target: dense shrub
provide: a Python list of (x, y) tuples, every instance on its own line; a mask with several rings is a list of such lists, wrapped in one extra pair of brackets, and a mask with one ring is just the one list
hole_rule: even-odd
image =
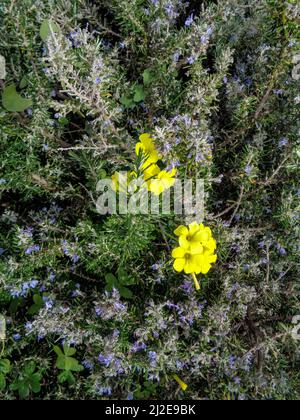
[[(3, 349), (0, 359), (0, 398), (5, 399), (127, 399), (183, 398), (202, 399), (292, 399), (300, 397), (299, 346), (293, 321), (299, 314), (299, 216), (300, 202), (299, 81), (295, 59), (299, 53), (299, 6), (296, 1), (267, 0), (251, 1), (229, 0), (216, 1), (148, 0), (1, 0), (0, 11), (2, 35), (0, 43), (2, 103), (0, 107), (1, 160), (0, 189), (1, 204), (0, 263), (0, 306)], [(178, 178), (201, 176), (205, 182), (205, 225), (210, 226), (217, 241), (218, 261), (207, 275), (199, 277), (201, 291), (194, 290), (192, 277), (174, 272), (171, 253), (178, 239), (172, 232), (183, 222), (179, 216), (123, 215), (100, 216), (96, 211), (97, 181), (127, 167), (134, 158), (134, 147), (141, 133), (151, 133), (166, 164), (176, 166)], [(175, 374), (189, 386), (183, 391), (174, 378)]]

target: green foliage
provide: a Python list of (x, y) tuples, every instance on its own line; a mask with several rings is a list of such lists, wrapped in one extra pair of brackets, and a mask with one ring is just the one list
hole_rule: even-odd
[[(5, 400), (18, 399), (127, 399), (300, 399), (299, 341), (294, 339), (295, 317), (299, 316), (300, 208), (299, 80), (295, 79), (299, 41), (299, 7), (296, 1), (180, 1), (104, 0), (100, 2), (83, 0), (1, 0), (0, 12), (2, 35), (0, 42), (0, 276), (0, 312), (5, 323), (0, 330), (0, 399)], [(207, 275), (199, 277), (202, 289), (196, 293), (190, 276), (174, 273), (171, 254), (177, 242), (172, 231), (187, 220), (179, 215), (99, 215), (96, 208), (99, 180), (110, 177), (115, 171), (128, 170), (135, 157), (135, 145), (142, 132), (151, 134), (166, 166), (176, 166), (178, 179), (203, 178), (205, 190), (205, 225), (210, 226), (217, 241), (218, 261)], [(174, 374), (188, 384), (186, 391), (180, 390)], [(54, 344), (67, 343), (61, 348)]]
[(60, 27), (54, 22), (49, 19), (47, 19), (43, 21), (40, 28), (40, 36), (43, 41), (46, 41), (49, 36), (53, 34), (57, 33), (60, 31)]
[(56, 367), (63, 371), (58, 377), (59, 383), (69, 382), (67, 383), (72, 384), (75, 382), (75, 378), (72, 372), (81, 372), (84, 368), (78, 362), (75, 358), (71, 357), (76, 354), (76, 349), (65, 345), (63, 347), (63, 352), (58, 346), (54, 346), (54, 350), (57, 355)]
[(6, 376), (11, 370), (11, 364), (9, 360), (7, 359), (0, 359), (0, 391), (3, 391), (6, 387)]
[(6, 87), (5, 88), (3, 92), (2, 99), (2, 103), (5, 109), (11, 112), (22, 112), (31, 106), (32, 106), (32, 100), (23, 98), (20, 94), (18, 94), (16, 90), (16, 86), (14, 84)]
[(40, 371), (36, 371), (36, 364), (34, 361), (26, 362), (26, 363), (20, 372), (18, 376), (12, 383), (9, 387), (14, 391), (18, 391), (19, 397), (23, 399), (30, 397), (31, 392), (35, 394), (39, 393), (41, 389), (41, 385), (40, 383), (42, 379), (42, 375)]
[(42, 307), (44, 307), (45, 304), (43, 299), (42, 296), (38, 295), (39, 294), (34, 294), (33, 297), (33, 305), (31, 305), (28, 311), (29, 316), (30, 315), (34, 315), (37, 314)]
[(120, 296), (125, 298), (130, 299), (133, 297), (131, 290), (126, 287), (135, 284), (135, 280), (127, 274), (127, 273), (124, 269), (120, 268), (117, 273), (117, 277), (116, 277), (111, 273), (110, 273), (105, 276), (106, 284), (106, 290), (110, 292), (112, 292), (114, 288), (118, 290), (120, 294)]

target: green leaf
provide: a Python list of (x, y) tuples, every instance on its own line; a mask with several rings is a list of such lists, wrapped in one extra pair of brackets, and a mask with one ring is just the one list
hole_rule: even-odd
[(123, 95), (120, 99), (120, 103), (126, 107), (126, 108), (130, 108), (135, 106), (133, 99)]
[(40, 28), (40, 36), (44, 42), (46, 39), (53, 33), (51, 32), (56, 33), (60, 32), (60, 27), (54, 22), (49, 19), (47, 19), (43, 21)]
[(122, 285), (131, 285), (135, 284), (135, 280), (131, 277), (129, 277), (126, 271), (122, 268), (120, 268), (117, 273), (118, 275), (119, 283)]
[(54, 346), (53, 349), (59, 358), (60, 357), (64, 357), (64, 355), (62, 351), (58, 346)]
[(151, 83), (155, 78), (153, 74), (150, 69), (146, 69), (143, 73), (143, 81), (145, 86), (146, 84), (146, 86), (150, 84), (151, 84)]
[(119, 290), (120, 296), (125, 298), (130, 299), (133, 297), (133, 293), (127, 288), (123, 286), (120, 286), (118, 290)]
[(67, 383), (71, 384), (75, 383), (75, 378), (73, 374), (69, 371), (63, 371), (63, 372), (59, 374), (58, 379), (59, 383), (69, 382)]
[(65, 370), (74, 371), (75, 371), (79, 372), (83, 370), (83, 366), (80, 365), (77, 360), (71, 357), (66, 357), (65, 364)]
[(28, 76), (26, 75), (24, 75), (21, 80), (19, 86), (20, 89), (23, 89), (28, 86)]
[(59, 124), (62, 124), (60, 125), (65, 126), (69, 124), (69, 120), (65, 117), (60, 117), (58, 120)]
[(37, 314), (42, 307), (44, 307), (45, 303), (40, 295), (36, 294), (33, 297), (34, 304), (29, 308), (28, 313), (28, 314), (32, 315)]
[(18, 382), (18, 388), (19, 395), (21, 398), (25, 398), (29, 396), (30, 390), (29, 386), (27, 382), (23, 380), (19, 381)]
[(115, 285), (115, 288), (118, 284), (118, 281), (116, 277), (111, 273), (110, 273), (105, 276), (105, 279), (108, 286), (113, 288)]
[(69, 347), (68, 345), (64, 344), (64, 347), (63, 347), (65, 355), (68, 356), (74, 356), (72, 355), (76, 354), (76, 349), (73, 347)]
[(27, 363), (24, 368), (24, 372), (28, 375), (32, 375), (34, 372), (36, 368), (36, 365), (34, 361), (31, 361)]
[(141, 102), (146, 98), (146, 94), (143, 86), (141, 85), (137, 85), (134, 89), (135, 92), (133, 100), (137, 103)]
[(0, 391), (3, 391), (5, 389), (6, 385), (6, 381), (5, 377), (1, 372), (0, 374)]
[(40, 382), (41, 378), (41, 374), (40, 373), (36, 373), (31, 376), (30, 381), (31, 388), (34, 393), (36, 393), (40, 392), (41, 388)]
[(18, 94), (16, 90), (16, 86), (13, 84), (6, 87), (5, 88), (2, 95), (2, 102), (3, 106), (7, 111), (14, 112), (22, 112), (28, 108), (32, 105), (32, 100), (23, 98), (22, 96)]
[(11, 369), (11, 364), (9, 360), (7, 359), (1, 359), (0, 362), (0, 372), (4, 373), (5, 374), (9, 373)]
[(56, 367), (61, 370), (65, 370), (66, 363), (65, 361), (66, 357), (63, 355), (64, 356), (59, 356), (57, 359), (56, 363)]

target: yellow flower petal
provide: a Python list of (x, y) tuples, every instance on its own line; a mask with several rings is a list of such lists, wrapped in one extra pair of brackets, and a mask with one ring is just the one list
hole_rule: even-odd
[(194, 222), (189, 225), (189, 229), (190, 235), (192, 235), (197, 234), (195, 233), (199, 231), (199, 226), (197, 222)]
[(180, 272), (182, 272), (184, 269), (186, 261), (184, 258), (179, 258), (175, 260), (173, 266), (175, 270), (175, 271)]
[(201, 243), (199, 242), (194, 241), (190, 242), (190, 250), (193, 255), (200, 254), (204, 253), (203, 252), (203, 247)]
[(186, 227), (182, 225), (178, 227), (174, 232), (176, 236), (187, 236), (189, 232), (188, 231), (187, 227)]
[(183, 248), (179, 247), (175, 249), (174, 249), (172, 253), (172, 257), (175, 258), (184, 258), (186, 252)]
[(139, 136), (140, 141), (143, 142), (143, 141), (148, 139), (151, 138), (150, 134), (146, 133), (142, 134)]
[(180, 247), (181, 247), (187, 250), (190, 248), (190, 242), (185, 238), (187, 237), (183, 235), (179, 237), (179, 243)]

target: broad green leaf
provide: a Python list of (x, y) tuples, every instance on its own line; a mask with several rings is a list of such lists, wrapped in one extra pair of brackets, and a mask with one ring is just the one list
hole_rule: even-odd
[(33, 392), (36, 393), (40, 392), (41, 388), (40, 382), (41, 378), (41, 375), (39, 373), (35, 373), (35, 374), (31, 376), (30, 380), (30, 384)]
[(40, 295), (36, 294), (33, 297), (34, 304), (29, 308), (28, 313), (28, 314), (32, 315), (37, 314), (42, 307), (44, 307), (45, 303)]
[(65, 362), (66, 357), (63, 355), (58, 357), (56, 363), (56, 367), (61, 370), (65, 370), (66, 366), (66, 360)]
[(23, 89), (28, 86), (28, 76), (26, 75), (24, 75), (21, 80), (19, 86), (20, 89)]
[(34, 361), (31, 361), (27, 363), (24, 368), (24, 372), (28, 375), (32, 375), (34, 372), (36, 368), (36, 365)]
[(130, 108), (135, 106), (133, 99), (126, 96), (122, 96), (120, 99), (120, 103), (126, 107), (126, 108)]
[(71, 372), (72, 371), (63, 371), (63, 372), (59, 374), (58, 379), (59, 383), (69, 382), (67, 383), (71, 384), (75, 383), (75, 378)]
[(135, 92), (134, 97), (133, 99), (135, 103), (141, 102), (145, 99), (146, 95), (144, 88), (142, 85), (137, 85), (134, 90)]
[(25, 398), (29, 396), (30, 391), (29, 386), (27, 382), (22, 380), (23, 381), (19, 381), (17, 390), (18, 388), (19, 395), (21, 398)]
[(118, 284), (118, 280), (116, 278), (113, 274), (110, 273), (105, 276), (105, 279), (108, 286), (113, 286)]
[(7, 111), (14, 112), (22, 112), (31, 106), (32, 106), (32, 100), (23, 98), (16, 90), (16, 86), (13, 84), (4, 88), (4, 90), (2, 96), (2, 102), (3, 106)]
[(135, 280), (131, 277), (129, 277), (126, 271), (122, 268), (121, 267), (118, 271), (118, 275), (119, 283), (122, 285), (131, 285), (135, 284)]
[(59, 383), (63, 383), (67, 381), (68, 379), (69, 373), (68, 371), (65, 371), (61, 372), (58, 376), (58, 381)]
[(0, 391), (3, 391), (5, 389), (6, 385), (6, 381), (5, 377), (1, 372), (0, 374)]
[(65, 355), (68, 356), (74, 356), (72, 355), (76, 354), (76, 349), (73, 347), (69, 347), (68, 345), (64, 344), (64, 347), (63, 347)]
[(54, 22), (49, 19), (47, 19), (43, 21), (40, 28), (40, 36), (44, 42), (52, 33), (57, 33), (60, 31), (60, 27)]
[(118, 290), (119, 290), (120, 296), (125, 297), (123, 298), (131, 299), (133, 297), (133, 293), (127, 288), (123, 286), (120, 286)]
[(80, 365), (77, 360), (71, 357), (66, 357), (65, 366), (65, 370), (74, 371), (80, 372), (81, 371), (84, 369), (83, 366)]
[(59, 348), (61, 347), (55, 346), (54, 345), (53, 349), (59, 358), (60, 357), (64, 357), (64, 355), (61, 349)]
[(5, 374), (9, 373), (11, 369), (11, 364), (9, 360), (7, 359), (1, 359), (0, 362), (0, 372), (4, 373)]
[(154, 79), (154, 76), (150, 69), (146, 69), (143, 73), (143, 81), (146, 86), (150, 84)]

